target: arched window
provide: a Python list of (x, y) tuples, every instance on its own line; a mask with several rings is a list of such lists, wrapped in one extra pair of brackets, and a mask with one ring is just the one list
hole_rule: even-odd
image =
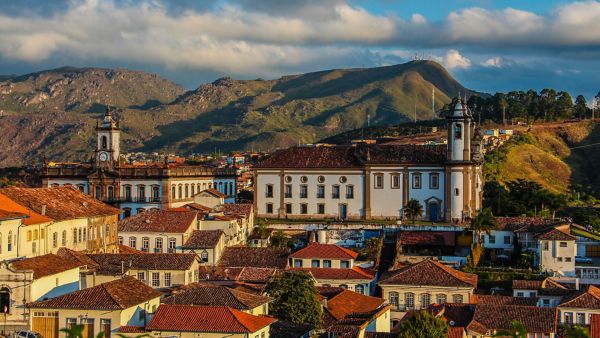
[(202, 185), (203, 188), (201, 189), (206, 190), (207, 188), (207, 184), (205, 181)]
[(355, 290), (355, 292), (360, 294), (364, 294), (364, 286), (362, 285), (356, 285)]
[(191, 184), (191, 196), (193, 197), (195, 194), (195, 190), (196, 186), (195, 184)]
[(152, 197), (154, 202), (156, 202), (160, 201), (160, 197), (159, 188), (158, 186), (153, 186), (152, 189)]
[(178, 198), (181, 199), (183, 198), (183, 186), (180, 184), (178, 187)]
[(455, 139), (462, 139), (462, 124), (456, 124), (455, 127), (454, 131), (454, 135)]
[(87, 239), (87, 228), (84, 227), (83, 230), (83, 241), (86, 241)]
[(11, 297), (10, 289), (6, 287), (2, 287), (0, 290), (0, 313), (8, 314), (10, 313)]
[(175, 185), (172, 185), (171, 190), (171, 198), (174, 199), (176, 198), (176, 189)]
[(105, 136), (101, 136), (101, 148), (104, 149), (108, 149), (108, 138)]
[(109, 200), (113, 200), (114, 198), (114, 187), (112, 186), (108, 186), (107, 191), (107, 196)]
[(185, 198), (189, 198), (189, 186), (187, 183), (185, 186)]
[(58, 244), (58, 233), (56, 232), (54, 232), (52, 238), (52, 240), (53, 248), (57, 248)]
[(12, 247), (13, 239), (12, 231), (9, 231), (7, 241), (7, 250), (8, 252), (12, 251)]
[(220, 182), (218, 184), (218, 191), (222, 192), (223, 190), (223, 184), (224, 183)]
[(232, 196), (236, 195), (235, 194), (234, 184), (231, 181), (229, 184), (229, 194)]

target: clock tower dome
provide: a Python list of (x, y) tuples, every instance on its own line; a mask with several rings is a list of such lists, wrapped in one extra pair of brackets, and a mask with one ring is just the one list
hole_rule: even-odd
[(107, 106), (107, 109), (101, 122), (97, 123), (96, 130), (97, 136), (95, 154), (95, 165), (98, 167), (106, 167), (110, 168), (116, 165), (118, 165), (120, 152), (120, 131), (118, 123), (114, 120), (110, 111)]

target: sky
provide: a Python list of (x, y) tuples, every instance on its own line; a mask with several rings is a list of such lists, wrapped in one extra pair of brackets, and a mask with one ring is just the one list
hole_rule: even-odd
[(466, 88), (487, 92), (552, 88), (569, 91), (573, 95), (584, 94), (589, 101), (600, 89), (600, 1), (522, 0), (215, 0), (22, 0), (18, 1), (0, 0), (0, 75), (21, 74), (63, 66), (116, 67), (154, 72), (188, 88), (226, 76), (240, 79), (275, 78), (285, 75), (336, 68), (375, 67), (410, 61), (416, 56), (441, 62)]

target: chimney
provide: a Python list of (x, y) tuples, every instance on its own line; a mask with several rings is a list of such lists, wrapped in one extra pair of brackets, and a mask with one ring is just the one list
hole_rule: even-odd
[(581, 289), (580, 288), (579, 282), (580, 282), (579, 278), (575, 278), (575, 289), (577, 290)]
[(327, 306), (327, 298), (323, 298), (322, 302), (321, 303), (324, 309), (325, 308), (326, 310)]
[(45, 204), (41, 206), (41, 215), (44, 215), (45, 217), (46, 213), (46, 206)]

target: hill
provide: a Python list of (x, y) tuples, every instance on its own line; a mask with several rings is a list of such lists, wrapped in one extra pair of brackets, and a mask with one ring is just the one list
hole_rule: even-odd
[(27, 161), (40, 160), (43, 154), (55, 160), (84, 160), (89, 156), (93, 137), (92, 128), (106, 103), (117, 108), (116, 114), (123, 128), (123, 151), (163, 151), (183, 153), (212, 151), (217, 148), (223, 151), (238, 149), (270, 149), (292, 145), (301, 142), (311, 142), (365, 125), (368, 114), (372, 125), (396, 124), (413, 118), (415, 111), (418, 119), (431, 119), (431, 90), (436, 89), (436, 107), (441, 107), (458, 93), (469, 92), (440, 65), (431, 61), (414, 61), (405, 64), (365, 69), (340, 69), (288, 76), (273, 80), (238, 80), (223, 78), (211, 83), (200, 85), (197, 89), (185, 92), (179, 87), (155, 75), (126, 70), (88, 69), (64, 68), (11, 78), (0, 83), (0, 128), (7, 131), (0, 136), (0, 145), (8, 150), (0, 155), (0, 166), (19, 165)]

